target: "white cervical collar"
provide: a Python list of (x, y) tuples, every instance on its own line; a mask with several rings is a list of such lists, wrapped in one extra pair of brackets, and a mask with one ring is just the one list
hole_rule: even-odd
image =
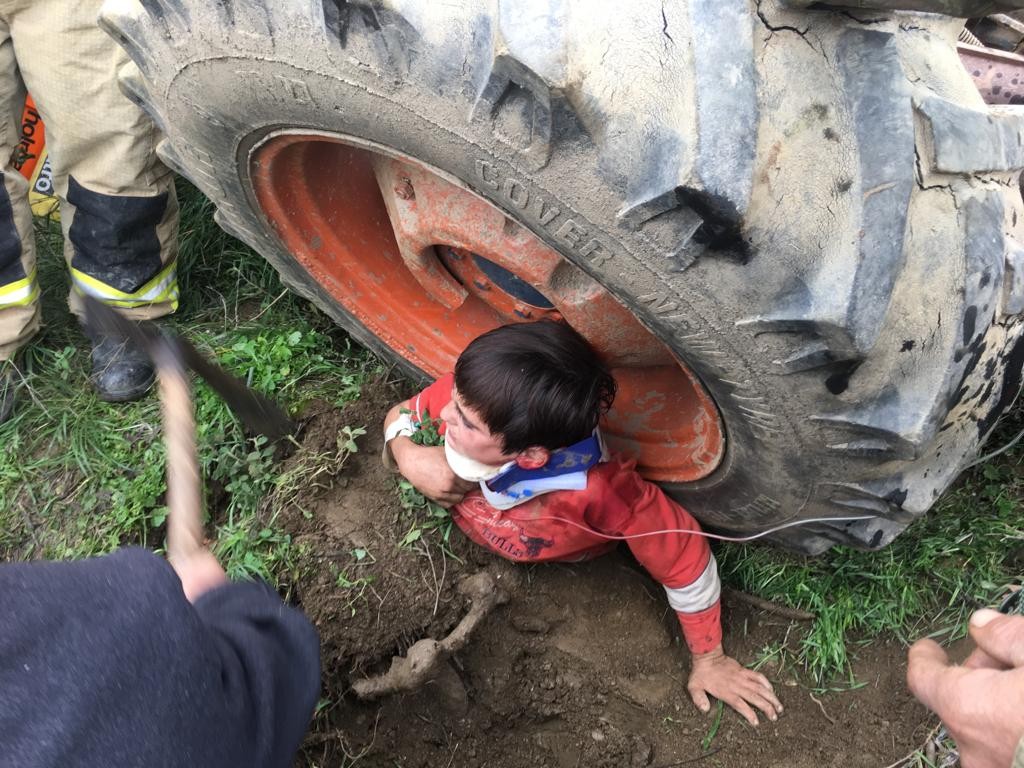
[(510, 462), (498, 466), (487, 465), (465, 456), (454, 449), (446, 439), (444, 446), (446, 458), (451, 469), (459, 477), (470, 482), (483, 482), (492, 479), (514, 463)]
[(506, 510), (549, 492), (557, 490), (584, 490), (587, 486), (587, 472), (581, 471), (554, 477), (518, 483), (509, 488), (507, 493), (502, 493), (491, 490), (487, 485), (488, 481), (515, 464), (514, 460), (498, 466), (487, 465), (460, 454), (446, 441), (444, 446), (447, 461), (453, 472), (461, 478), (470, 482), (477, 482), (484, 497), (491, 506), (499, 510)]

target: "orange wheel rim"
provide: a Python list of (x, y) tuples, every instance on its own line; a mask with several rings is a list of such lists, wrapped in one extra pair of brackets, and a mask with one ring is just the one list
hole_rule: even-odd
[(459, 353), (476, 336), (501, 324), (550, 318), (563, 319), (587, 338), (611, 366), (619, 387), (614, 407), (602, 428), (612, 449), (636, 457), (640, 471), (653, 481), (692, 482), (710, 474), (720, 462), (724, 448), (723, 428), (716, 406), (694, 374), (621, 303), (599, 283), (492, 204), (416, 162), (355, 146), (335, 136), (287, 134), (271, 137), (255, 151), (250, 169), (256, 198), (267, 220), (296, 261), (343, 307), (386, 345), (434, 377), (452, 369)]

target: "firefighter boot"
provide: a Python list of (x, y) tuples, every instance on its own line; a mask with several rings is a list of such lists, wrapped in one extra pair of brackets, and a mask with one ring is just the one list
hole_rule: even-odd
[(0, 362), (0, 424), (6, 422), (10, 417), (13, 411), (18, 374), (12, 361)]
[(125, 402), (139, 399), (151, 388), (155, 380), (155, 373), (152, 361), (146, 352), (131, 342), (124, 339), (90, 335), (92, 346), (91, 354), (92, 368), (90, 380), (102, 400), (110, 402)]
[(25, 381), (26, 359), (23, 350), (18, 350), (13, 357), (6, 360), (0, 361), (0, 425), (11, 419), (19, 392)]

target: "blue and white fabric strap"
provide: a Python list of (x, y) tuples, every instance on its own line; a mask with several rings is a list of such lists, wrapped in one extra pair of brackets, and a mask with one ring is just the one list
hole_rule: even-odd
[(532, 469), (525, 469), (513, 463), (510, 467), (486, 483), (490, 490), (501, 494), (516, 485), (530, 481), (537, 481), (574, 473), (586, 472), (601, 461), (602, 451), (597, 432), (571, 446), (551, 452), (549, 459), (544, 466)]

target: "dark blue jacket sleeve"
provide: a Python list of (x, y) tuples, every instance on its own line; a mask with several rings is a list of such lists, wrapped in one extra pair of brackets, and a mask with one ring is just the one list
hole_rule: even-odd
[(286, 766), (290, 764), (307, 728), (318, 698), (320, 673), (318, 636), (309, 621), (298, 611), (284, 604), (276, 593), (262, 581), (227, 585), (201, 596), (194, 606), (217, 650), (224, 699), (250, 711), (239, 719), (252, 731), (255, 766)]
[(142, 549), (125, 549), (104, 557), (75, 562), (0, 564), (0, 767), (76, 766), (164, 766), (284, 768), (290, 765), (316, 703), (319, 687), (319, 652), (316, 632), (301, 612), (287, 606), (263, 583), (228, 584), (201, 597), (193, 607), (184, 597), (178, 577), (163, 559)]

